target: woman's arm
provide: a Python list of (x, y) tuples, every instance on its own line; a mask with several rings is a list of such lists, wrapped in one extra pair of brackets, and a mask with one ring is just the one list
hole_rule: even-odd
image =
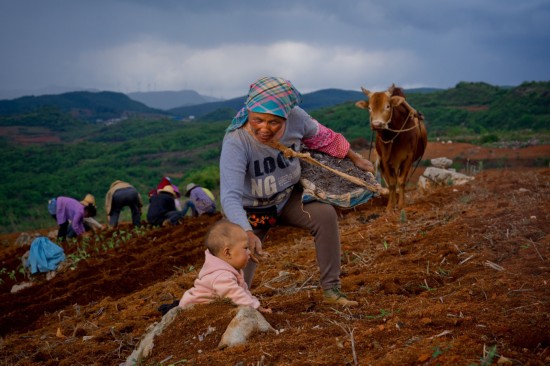
[(247, 154), (242, 142), (235, 138), (228, 138), (226, 137), (223, 142), (220, 160), (220, 200), (224, 213), (228, 220), (242, 227), (247, 233), (249, 240), (249, 248), (252, 261), (258, 263), (260, 259), (264, 256), (261, 240), (254, 234), (242, 202), (244, 181), (246, 178), (246, 172), (248, 164), (248, 159)]
[(317, 125), (317, 131), (315, 135), (303, 139), (304, 143), (309, 149), (323, 152), (338, 158), (344, 158), (350, 149), (350, 145), (343, 135), (332, 130), (321, 124), (317, 120), (312, 119)]
[(226, 137), (223, 142), (220, 160), (220, 199), (223, 210), (228, 220), (240, 226), (245, 230), (253, 230), (248, 221), (247, 216), (242, 204), (243, 189), (247, 166), (247, 158), (244, 149), (237, 139), (228, 138)]
[(82, 212), (75, 212), (74, 216), (71, 219), (71, 224), (75, 232), (78, 236), (82, 235), (85, 231), (84, 222), (83, 223), (84, 217), (83, 209)]
[(374, 173), (374, 168), (372, 163), (352, 150), (349, 143), (342, 134), (334, 132), (334, 131), (319, 123), (318, 121), (314, 120), (318, 125), (317, 133), (313, 136), (303, 140), (304, 144), (310, 149), (317, 150), (338, 158), (342, 158), (347, 157), (360, 169)]

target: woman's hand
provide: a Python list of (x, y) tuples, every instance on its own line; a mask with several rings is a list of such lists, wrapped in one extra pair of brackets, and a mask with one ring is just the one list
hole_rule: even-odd
[(253, 231), (247, 231), (248, 239), (250, 254), (250, 258), (253, 262), (258, 263), (259, 263), (259, 259), (263, 257), (264, 253), (262, 249), (262, 244), (260, 239), (255, 235)]
[(368, 160), (362, 157), (362, 156), (355, 152), (351, 149), (349, 149), (347, 156), (354, 164), (354, 165), (363, 170), (366, 171), (370, 172), (374, 174), (375, 172), (373, 164)]

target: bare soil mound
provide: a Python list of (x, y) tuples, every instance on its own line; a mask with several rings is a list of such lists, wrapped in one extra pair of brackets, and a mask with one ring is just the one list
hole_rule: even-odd
[[(386, 213), (383, 199), (378, 198), (352, 210), (340, 210), (340, 229), (342, 245), (342, 288), (361, 305), (350, 310), (322, 304), (312, 238), (306, 231), (288, 227), (274, 227), (264, 245), (270, 256), (259, 266), (252, 290), (274, 312), (264, 317), (280, 334), (256, 334), (247, 345), (218, 351), (217, 345), (235, 310), (223, 301), (184, 311), (156, 341), (152, 356), (139, 365), (484, 365), (500, 363), (512, 365), (549, 365), (550, 357), (550, 167), (521, 167), (512, 162), (531, 152), (521, 149), (506, 159), (510, 166), (480, 171), (471, 183), (461, 186), (449, 186), (422, 193), (413, 188), (407, 191), (407, 208), (402, 212)], [(203, 240), (206, 230), (221, 214), (213, 217), (187, 218), (181, 226), (133, 231), (124, 226), (116, 231), (106, 231), (63, 247), (67, 255), (76, 264), (47, 281), (44, 275), (33, 276), (34, 285), (11, 295), (10, 286), (25, 279), (18, 272), (11, 278), (28, 246), (15, 245), (16, 233), (0, 237), (1, 284), (0, 289), (0, 365), (119, 365), (129, 356), (148, 327), (162, 318), (158, 306), (177, 300), (191, 286), (203, 262)], [(436, 150), (428, 149), (427, 156), (455, 158), (469, 149), (501, 159), (506, 150), (484, 151), (470, 145), (455, 153), (431, 143)], [(548, 147), (542, 148), (529, 159), (549, 159)]]

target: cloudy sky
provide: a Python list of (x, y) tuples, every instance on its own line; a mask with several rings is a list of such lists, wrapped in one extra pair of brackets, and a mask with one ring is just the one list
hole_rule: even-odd
[(125, 92), (193, 89), (202, 94), (223, 98), (230, 98), (245, 95), (251, 82), (264, 75), (281, 76), (291, 80), (302, 93), (328, 88), (359, 90), (361, 85), (373, 90), (383, 90), (393, 83), (406, 88), (426, 86), (448, 88), (461, 81), (482, 81), (495, 85), (517, 85), (525, 81), (550, 81), (550, 1), (544, 0), (266, 0), (0, 0), (0, 92), (19, 90), (39, 90), (47, 87), (84, 88)]

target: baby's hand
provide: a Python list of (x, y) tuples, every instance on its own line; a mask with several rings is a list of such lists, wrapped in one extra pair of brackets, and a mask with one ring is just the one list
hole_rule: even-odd
[(261, 306), (257, 309), (262, 313), (266, 313), (270, 314), (272, 313), (272, 309), (270, 308), (265, 308)]

